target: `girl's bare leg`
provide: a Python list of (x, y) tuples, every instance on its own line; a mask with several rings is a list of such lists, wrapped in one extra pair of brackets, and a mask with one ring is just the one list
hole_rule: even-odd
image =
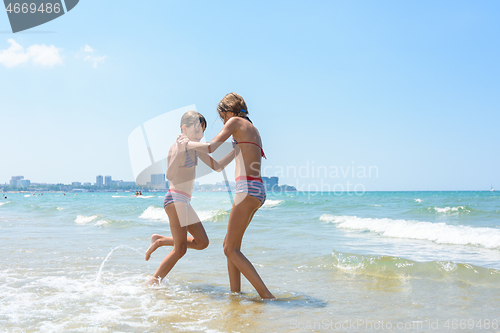
[(230, 215), (227, 234), (224, 243), (224, 252), (228, 259), (228, 270), (232, 292), (239, 292), (241, 283), (240, 271), (254, 287), (262, 298), (270, 299), (275, 298), (268, 289), (249, 260), (240, 251), (242, 239), (245, 231), (253, 216), (261, 204), (259, 200), (251, 196), (244, 193), (239, 193), (235, 195), (235, 203), (238, 202), (238, 204), (233, 204)]
[[(169, 217), (170, 226), (173, 242), (173, 249), (162, 262), (149, 283), (153, 284), (164, 278), (172, 269), (179, 259), (183, 257), (187, 250), (187, 233), (188, 227), (180, 225), (187, 225), (185, 223), (189, 213), (185, 204), (177, 201), (176, 203), (167, 205), (165, 210)], [(191, 228), (194, 236), (202, 238), (207, 236), (201, 223), (195, 223), (198, 225)], [(208, 237), (206, 240), (206, 245), (208, 245)], [(179, 222), (184, 220), (184, 223)]]
[[(200, 222), (192, 224), (189, 224), (187, 228), (192, 237), (187, 237), (187, 248), (199, 250), (205, 249), (209, 243), (208, 237), (205, 230)], [(151, 245), (147, 250), (145, 254), (145, 260), (148, 261), (151, 255), (158, 247), (165, 246), (174, 246), (174, 241), (173, 237), (169, 236), (164, 236), (156, 234), (151, 235)], [(187, 210), (189, 221), (200, 221), (200, 220), (193, 208), (190, 206), (188, 206)], [(167, 209), (168, 205), (165, 209)]]
[[(229, 258), (227, 258), (228, 272), (230, 283), (231, 292), (237, 292), (237, 293), (241, 292), (241, 274), (240, 270), (236, 267)], [(247, 226), (248, 226), (254, 215), (257, 210), (258, 209), (255, 209), (252, 214), (248, 222)], [(241, 244), (242, 240), (240, 240), (239, 244), (236, 244), (237, 248), (241, 250)], [(226, 240), (225, 238), (224, 243), (225, 245)], [(226, 237), (227, 239), (227, 234)]]

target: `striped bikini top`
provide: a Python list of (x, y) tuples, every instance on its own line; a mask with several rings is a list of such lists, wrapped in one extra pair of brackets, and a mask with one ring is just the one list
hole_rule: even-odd
[(266, 157), (264, 152), (261, 146), (255, 143), (251, 142), (237, 142), (237, 141), (233, 139), (232, 141), (233, 147), (238, 144), (242, 144), (246, 143), (247, 144), (251, 144), (255, 145), (260, 148), (261, 152), (261, 156), (267, 159), (267, 157)]
[(183, 166), (179, 166), (182, 167), (187, 168), (192, 167), (197, 165), (197, 161), (198, 159), (196, 150), (195, 153), (195, 158), (194, 162), (190, 155), (187, 149), (186, 148), (185, 154), (186, 152), (186, 158), (185, 163)]

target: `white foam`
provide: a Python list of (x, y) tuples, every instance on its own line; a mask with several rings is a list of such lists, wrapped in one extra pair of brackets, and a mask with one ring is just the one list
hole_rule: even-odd
[(455, 212), (462, 211), (468, 211), (464, 206), (461, 206), (457, 207), (446, 207), (444, 208), (434, 207), (434, 210), (439, 213)]
[[(168, 222), (168, 216), (163, 208), (152, 206), (150, 206), (138, 217), (142, 219), (147, 219), (157, 221), (163, 221)], [(201, 221), (208, 221), (219, 215), (227, 215), (228, 213), (222, 210), (209, 210), (207, 211), (198, 211), (196, 212)]]
[(63, 210), (65, 208), (57, 207), (57, 210)]
[(439, 265), (444, 271), (449, 272), (456, 270), (458, 266), (453, 262), (449, 261), (439, 261), (438, 263)]
[(320, 216), (319, 220), (325, 222), (330, 222), (335, 223), (335, 220), (336, 222), (338, 216), (336, 216), (328, 214), (324, 214)]
[(285, 201), (283, 200), (266, 200), (263, 206), (264, 207), (265, 207), (269, 208), (274, 207), (282, 203), (283, 202)]
[[(0, 290), (0, 297), (2, 301), (1, 313), (3, 330), (11, 332), (37, 331), (42, 332), (67, 332), (77, 327), (79, 332), (109, 332), (107, 327), (121, 325), (140, 328), (132, 331), (150, 331), (156, 326), (148, 321), (151, 312), (158, 313), (165, 313), (165, 304), (158, 305), (151, 301), (151, 294), (145, 286), (144, 274), (119, 274), (99, 271), (105, 275), (100, 277), (99, 281), (95, 282), (95, 271), (90, 277), (89, 273), (76, 276), (66, 272), (61, 272), (64, 276), (47, 276), (45, 270), (41, 269), (30, 276), (23, 276), (13, 271), (5, 272), (1, 277), (5, 283)], [(177, 305), (167, 309), (176, 314), (182, 314)]]
[(423, 201), (424, 200), (418, 198), (413, 200), (416, 202), (419, 203)]
[(144, 219), (146, 219), (158, 221), (162, 221), (169, 222), (168, 217), (163, 208), (161, 208), (153, 206), (149, 206), (139, 217), (139, 218)]
[(31, 195), (27, 194), (29, 195), (24, 195), (24, 197), (31, 197), (33, 195)]
[(86, 216), (82, 215), (78, 215), (76, 219), (75, 218), (75, 223), (80, 224), (86, 224), (90, 222), (91, 222), (97, 218), (98, 218), (98, 215)]
[(437, 223), (401, 220), (369, 218), (361, 218), (354, 216), (335, 216), (327, 214), (323, 214), (320, 218), (321, 221), (337, 224), (337, 228), (341, 228), (353, 230), (364, 230), (378, 233), (383, 236), (390, 237), (414, 239), (427, 240), (442, 244), (470, 245), (494, 249), (500, 248), (500, 229), (483, 227), (454, 226), (443, 223)]
[(10, 203), (10, 201), (6, 201), (8, 202), (0, 202), (0, 206)]
[(93, 225), (98, 226), (107, 225), (109, 222), (105, 220), (100, 220), (98, 221)]

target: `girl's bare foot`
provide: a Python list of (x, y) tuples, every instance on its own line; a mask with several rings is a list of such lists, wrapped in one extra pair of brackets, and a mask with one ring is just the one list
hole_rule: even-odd
[(149, 286), (161, 284), (160, 283), (161, 280), (159, 278), (155, 278), (154, 275), (148, 282), (148, 284)]
[(261, 297), (263, 299), (269, 299), (273, 300), (271, 299), (276, 299), (275, 296), (270, 293), (269, 294)]
[(159, 239), (163, 237), (163, 236), (157, 234), (153, 234), (151, 237), (151, 244), (149, 248), (147, 250), (145, 254), (145, 260), (147, 261), (149, 260), (151, 255), (160, 245)]

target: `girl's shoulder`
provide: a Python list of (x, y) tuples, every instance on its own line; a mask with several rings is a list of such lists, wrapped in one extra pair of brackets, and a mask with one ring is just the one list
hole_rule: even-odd
[(167, 156), (167, 160), (170, 160), (170, 158), (175, 156), (178, 153), (177, 149), (177, 145), (175, 142), (169, 149)]
[(240, 117), (233, 117), (227, 121), (224, 125), (223, 130), (228, 132), (232, 134), (233, 133), (241, 129), (242, 126), (241, 119), (237, 119)]
[(255, 127), (251, 121), (249, 120), (251, 119), (240, 117), (233, 117), (227, 121), (226, 124), (227, 125), (232, 126), (238, 129), (247, 128), (251, 128)]

